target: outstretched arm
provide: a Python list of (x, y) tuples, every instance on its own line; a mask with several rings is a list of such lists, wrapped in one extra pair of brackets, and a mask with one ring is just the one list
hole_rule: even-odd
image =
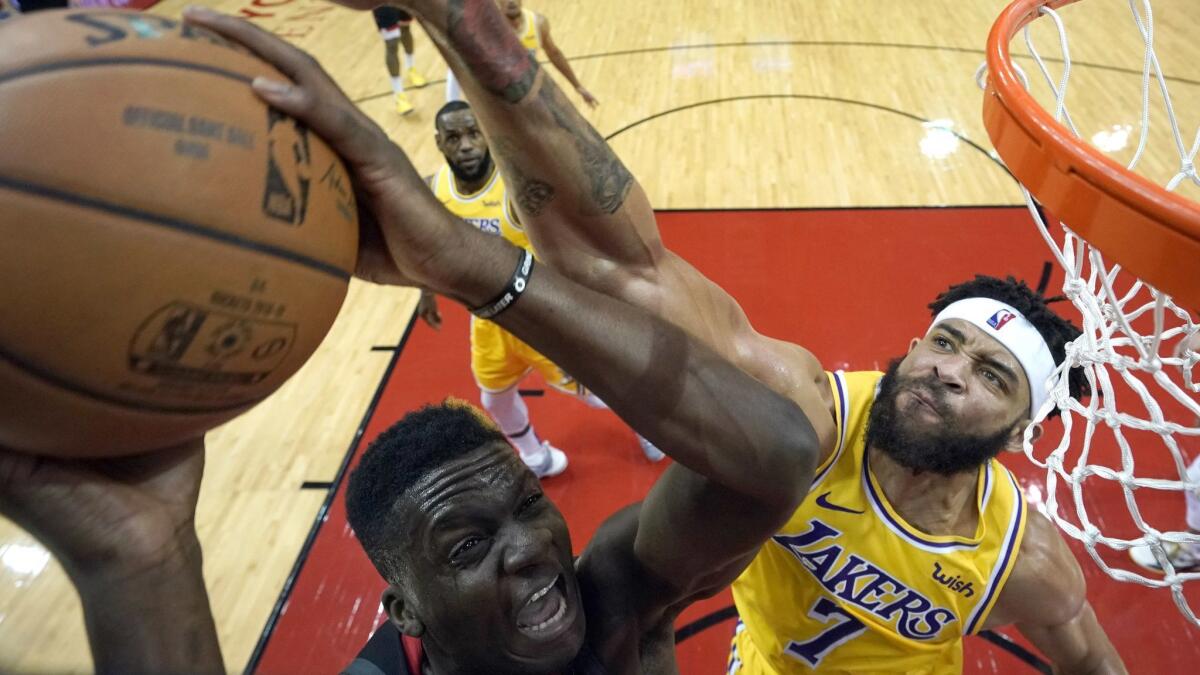
[[(797, 402), (809, 417), (827, 453), (834, 445), (832, 397), (820, 363), (805, 348), (768, 339), (753, 330), (740, 306), (725, 291), (663, 245), (646, 193), (597, 131), (578, 112), (522, 46), (492, 0), (396, 0), (418, 17), (458, 77), (487, 136), (525, 227), (540, 257), (566, 276), (586, 286), (645, 309), (681, 327), (773, 389)], [(361, 6), (369, 0), (336, 0), (348, 6)]]
[(245, 21), (191, 11), (188, 16), (243, 44), (293, 78), (297, 85), (271, 89), (256, 81), (256, 89), (269, 103), (302, 121), (331, 143), (347, 161), (375, 218), (400, 276), (470, 307), (486, 307), (506, 288), (518, 298), (493, 320), (568, 370), (614, 409), (627, 423), (678, 461), (643, 506), (639, 521), (611, 540), (613, 553), (627, 552), (624, 580), (613, 592), (641, 598), (661, 610), (695, 593), (710, 590), (746, 562), (769, 534), (785, 522), (806, 494), (819, 453), (818, 438), (802, 409), (753, 378), (682, 329), (642, 309), (576, 283), (547, 266), (534, 269), (529, 277), (513, 276), (531, 257), (502, 239), (486, 235), (447, 212), (425, 186), (401, 151), (343, 95), (311, 58)]
[[(586, 275), (597, 282), (626, 268), (653, 268), (664, 253), (649, 202), (633, 177), (594, 129), (584, 120), (523, 46), (492, 0), (404, 0), (398, 3), (417, 15), (461, 83), (475, 113), (488, 136), (492, 150), (540, 255), (573, 276)], [(588, 268), (605, 260), (614, 262), (616, 269)]]
[(79, 592), (96, 673), (224, 673), (219, 645), (202, 573), (202, 557), (193, 522), (197, 495), (204, 462), (202, 439), (173, 449), (109, 460), (60, 460), (35, 457), (0, 450), (0, 511), (37, 537), (57, 557)]
[(1120, 657), (1100, 625), (1093, 609), (1086, 599), (1086, 585), (1079, 565), (1054, 525), (1039, 513), (1031, 511), (1015, 568), (985, 626), (992, 627), (1014, 623), (1019, 631), (1053, 663), (1057, 672), (1068, 674), (1114, 674), (1126, 672)]
[(581, 84), (574, 72), (568, 60), (554, 41), (551, 33), (549, 20), (543, 15), (537, 14), (538, 30), (542, 47), (550, 61), (589, 106), (595, 108), (600, 102)]

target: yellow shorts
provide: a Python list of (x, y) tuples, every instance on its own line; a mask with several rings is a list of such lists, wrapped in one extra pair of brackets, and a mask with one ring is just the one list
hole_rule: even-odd
[(481, 389), (491, 392), (501, 392), (514, 386), (532, 370), (539, 371), (548, 385), (571, 395), (579, 395), (581, 391), (580, 385), (553, 362), (493, 322), (471, 317), (471, 367), (474, 378)]

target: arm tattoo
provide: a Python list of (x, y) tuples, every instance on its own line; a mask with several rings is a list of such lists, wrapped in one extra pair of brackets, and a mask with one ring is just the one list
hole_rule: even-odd
[(500, 137), (491, 140), (497, 151), (496, 156), (504, 165), (506, 179), (511, 178), (512, 198), (523, 214), (529, 217), (537, 217), (556, 196), (555, 188), (547, 182), (531, 177), (521, 169), (519, 163), (506, 161), (506, 158), (520, 156), (516, 145), (511, 139)]
[(507, 103), (515, 103), (525, 98), (532, 88), (538, 69), (538, 63), (519, 42), (514, 31), (504, 20), (493, 0), (450, 0), (447, 24), (447, 34), (450, 42), (471, 73), (488, 92), (502, 97)]
[(604, 213), (613, 214), (622, 206), (633, 184), (633, 177), (606, 142), (592, 126), (578, 117), (569, 115), (569, 104), (560, 90), (551, 80), (545, 78), (539, 92), (539, 98), (550, 112), (558, 126), (572, 135), (587, 180), (590, 184), (592, 203)]
[(538, 216), (546, 205), (554, 198), (555, 192), (552, 186), (545, 182), (534, 179), (523, 180), (517, 196), (517, 202), (522, 211), (532, 218)]

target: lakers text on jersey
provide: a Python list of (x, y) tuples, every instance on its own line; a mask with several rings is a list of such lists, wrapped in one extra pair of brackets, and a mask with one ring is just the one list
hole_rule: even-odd
[(866, 423), (881, 374), (877, 372), (829, 373), (836, 406), (838, 441), (835, 451), (818, 469), (808, 497), (781, 531), (770, 539), (732, 588), (741, 619), (731, 649), (729, 672), (747, 675), (806, 673), (962, 673), (962, 636), (980, 631), (1012, 569), (1024, 530), (1026, 513), (1024, 499), (1012, 474), (994, 458), (979, 469), (976, 486), (977, 527), (972, 536), (930, 535), (908, 524), (891, 505), (871, 470), (865, 439)]

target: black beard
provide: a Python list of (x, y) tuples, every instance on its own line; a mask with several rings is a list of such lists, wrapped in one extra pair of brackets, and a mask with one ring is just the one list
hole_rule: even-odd
[[(926, 378), (900, 378), (897, 373), (901, 359), (894, 359), (881, 380), (878, 393), (870, 410), (866, 433), (866, 446), (879, 449), (903, 467), (916, 472), (931, 472), (948, 476), (976, 469), (999, 454), (1006, 446), (1013, 424), (993, 434), (982, 435), (965, 432), (954, 419), (950, 408), (946, 402), (944, 386), (932, 375)], [(906, 424), (906, 417), (897, 409), (896, 398), (898, 393), (909, 386), (920, 389), (934, 399), (934, 407), (942, 416), (944, 422), (939, 433), (933, 434), (915, 431)]]
[(449, 161), (447, 162), (453, 174), (459, 182), (468, 183), (472, 183), (481, 180), (491, 172), (493, 164), (489, 149), (485, 154), (474, 172), (467, 173), (459, 169), (455, 163)]

